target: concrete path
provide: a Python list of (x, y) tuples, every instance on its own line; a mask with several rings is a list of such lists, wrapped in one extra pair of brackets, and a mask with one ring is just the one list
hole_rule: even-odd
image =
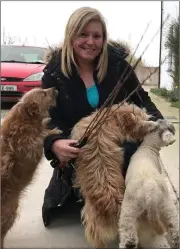
[[(45, 228), (42, 222), (41, 213), (42, 202), (43, 202), (44, 191), (48, 184), (52, 174), (52, 169), (47, 160), (43, 158), (36, 175), (32, 183), (26, 191), (22, 199), (20, 207), (19, 218), (14, 226), (7, 236), (5, 246), (8, 248), (80, 248), (87, 248), (89, 247), (84, 238), (83, 229), (81, 226), (80, 222), (79, 207), (72, 207), (71, 211), (56, 219), (49, 228)], [(176, 133), (177, 141), (172, 146), (165, 148), (161, 151), (162, 160), (171, 182), (172, 182), (172, 186), (171, 186), (167, 177), (167, 182), (173, 198), (176, 202), (176, 197), (172, 189), (172, 187), (176, 190), (178, 197), (179, 195), (179, 124), (175, 124), (177, 135)], [(179, 118), (178, 109), (170, 107), (168, 103), (162, 99), (150, 93), (152, 99), (163, 114), (166, 117), (172, 121), (178, 122)], [(117, 247), (117, 242), (112, 245), (108, 248)]]

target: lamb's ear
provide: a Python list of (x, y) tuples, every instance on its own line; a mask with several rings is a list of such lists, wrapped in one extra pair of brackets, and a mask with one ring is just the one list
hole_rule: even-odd
[(29, 103), (29, 105), (27, 105), (27, 107), (25, 109), (27, 113), (31, 116), (36, 116), (40, 114), (40, 111), (38, 103), (34, 102), (33, 103)]

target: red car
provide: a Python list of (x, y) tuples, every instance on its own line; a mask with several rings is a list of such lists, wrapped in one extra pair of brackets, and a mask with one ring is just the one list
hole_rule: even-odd
[(45, 66), (43, 59), (46, 48), (41, 47), (25, 46), (5, 45), (1, 47), (1, 102), (17, 102), (22, 95), (26, 92), (30, 90), (35, 87), (39, 87), (41, 84), (41, 79), (43, 75), (43, 70)]

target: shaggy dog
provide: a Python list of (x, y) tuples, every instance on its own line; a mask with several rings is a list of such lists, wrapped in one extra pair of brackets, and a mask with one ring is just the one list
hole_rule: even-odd
[(3, 246), (4, 238), (9, 230), (13, 225), (17, 216), (17, 211), (21, 195), (26, 186), (30, 183), (43, 154), (43, 140), (47, 135), (61, 133), (57, 129), (51, 130), (46, 128), (47, 124), (50, 120), (48, 113), (49, 106), (55, 106), (57, 94), (57, 91), (53, 88), (45, 90), (38, 88), (28, 91), (21, 99), (9, 112), (3, 121), (1, 129), (1, 249)]
[(162, 165), (159, 154), (161, 147), (171, 145), (175, 140), (175, 130), (172, 124), (165, 120), (158, 120), (156, 130), (146, 136), (138, 149), (132, 157), (127, 171), (125, 183), (126, 184), (126, 188), (122, 205), (119, 223), (119, 235), (120, 241), (119, 248), (135, 248), (138, 246), (150, 248), (162, 248), (169, 247), (164, 235), (165, 230), (169, 233), (170, 243), (173, 248), (178, 248), (179, 240), (178, 214), (174, 203), (170, 196), (162, 171)]
[[(93, 130), (88, 139), (87, 143), (81, 150), (81, 152), (75, 162), (76, 178), (74, 187), (79, 187), (82, 195), (85, 201), (85, 204), (81, 213), (83, 224), (85, 227), (85, 235), (88, 242), (96, 248), (104, 247), (106, 243), (116, 238), (118, 231), (118, 220), (120, 208), (123, 198), (125, 186), (124, 179), (121, 172), (123, 163), (123, 149), (120, 144), (125, 141), (133, 142), (134, 141), (142, 141), (145, 135), (149, 133), (154, 127), (154, 121), (147, 121), (150, 117), (145, 111), (134, 105), (124, 104), (117, 109), (117, 105), (113, 105), (112, 108), (113, 114), (105, 119), (100, 129), (97, 128)], [(79, 139), (84, 133), (89, 124), (95, 116), (97, 111), (91, 115), (82, 119), (75, 126), (72, 131), (72, 139)], [(106, 107), (99, 117), (100, 118), (106, 110)]]

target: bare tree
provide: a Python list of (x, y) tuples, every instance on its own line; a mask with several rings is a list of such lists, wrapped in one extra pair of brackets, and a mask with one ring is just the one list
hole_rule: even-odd
[(5, 27), (3, 27), (2, 41), (2, 45), (10, 45), (16, 43), (17, 43), (21, 45), (26, 45), (28, 42), (28, 37), (23, 38), (19, 36), (14, 36), (10, 35), (10, 33), (6, 31)]
[(28, 37), (26, 37), (22, 43), (22, 45), (26, 45), (28, 42)]
[(15, 37), (10, 35), (10, 34), (6, 32), (5, 28), (3, 26), (3, 38), (2, 36), (3, 40), (3, 45), (12, 44), (16, 43), (15, 42)]

